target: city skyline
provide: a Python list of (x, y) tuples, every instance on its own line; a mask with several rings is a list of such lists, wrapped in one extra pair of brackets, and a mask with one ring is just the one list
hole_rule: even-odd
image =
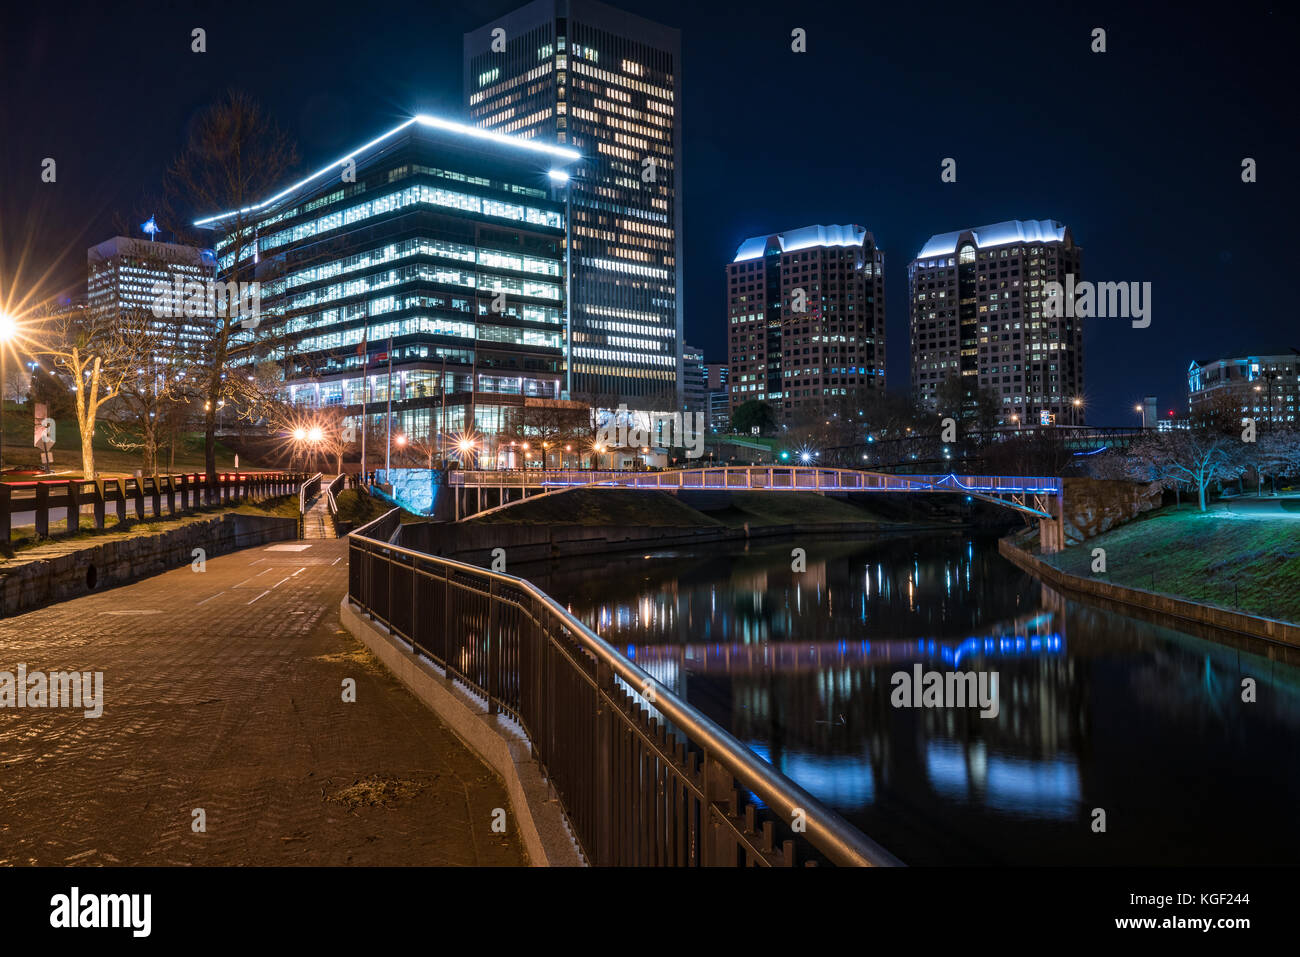
[[(1134, 402), (1156, 393), (1162, 408), (1183, 408), (1186, 366), (1201, 354), (1248, 354), (1286, 335), (1267, 291), (1251, 274), (1285, 239), (1285, 221), (1269, 211), (1294, 205), (1295, 187), (1280, 171), (1295, 131), (1271, 120), (1282, 108), (1269, 74), (1272, 49), (1281, 50), (1281, 31), (1267, 31), (1268, 10), (1208, 32), (1195, 17), (1167, 23), (1149, 11), (1045, 12), (1032, 30), (1009, 19), (994, 30), (953, 6), (928, 27), (929, 65), (909, 62), (904, 40), (918, 24), (904, 11), (880, 11), (869, 42), (855, 41), (855, 13), (812, 7), (796, 16), (760, 3), (742, 25), (728, 23), (722, 14), (683, 5), (654, 6), (629, 0), (619, 7), (682, 30), (687, 99), (684, 104), (685, 228), (684, 341), (699, 345), (714, 362), (726, 356), (724, 295), (716, 277), (743, 238), (820, 222), (867, 222), (885, 254), (888, 338), (901, 344), (907, 331), (905, 264), (931, 235), (977, 223), (1044, 217), (1070, 223), (1094, 280), (1153, 282), (1154, 325), (1142, 331), (1109, 319), (1085, 323), (1089, 422), (1135, 425)], [(47, 77), (42, 94), (2, 105), (4, 127), (26, 131), (2, 149), (5, 182), (37, 177), (44, 155), (60, 159), (60, 177), (33, 204), (20, 204), (15, 191), (0, 199), (6, 281), (21, 257), (20, 232), (38, 230), (28, 261), (60, 260), (53, 274), (65, 289), (83, 280), (84, 250), (149, 217), (149, 199), (186, 126), (204, 105), (232, 83), (252, 91), (298, 142), (304, 170), (338, 156), (372, 130), (422, 111), (462, 117), (461, 36), (519, 5), (503, 3), (429, 12), (398, 7), (385, 52), (363, 44), (336, 70), (304, 76), (271, 72), (272, 40), (226, 34), (219, 19), (209, 26), (209, 53), (188, 53), (188, 15), (87, 12), (100, 26), (68, 40), (90, 71), (114, 69), (105, 53), (83, 38), (102, 33), (136, 35), (163, 75), (183, 71), (190, 80), (172, 93), (143, 73), (123, 72), (116, 87), (86, 90), (50, 70), (59, 23), (39, 11), (16, 14), (31, 42), (7, 51), (6, 60), (27, 74)], [(817, 104), (808, 93), (849, 78), (851, 50), (889, 81), (876, 98), (870, 137), (838, 124), (838, 106)], [(1032, 41), (1079, 81), (1065, 93), (1058, 82), (1023, 82), (1004, 72), (979, 69), (978, 36), (1007, 50)], [(1029, 112), (1066, 94), (1085, 122), (1035, 127), (1031, 144), (972, 117), (984, 106), (1017, 104)], [(834, 142), (809, 165), (799, 122), (768, 130), (758, 118), (785, 115), (798, 103), (802, 121), (820, 120)], [(353, 49), (345, 26), (313, 22), (300, 41), (305, 49)], [(964, 106), (941, 133), (916, 124), (915, 115), (943, 111), (955, 95)], [(888, 358), (891, 392), (906, 387), (909, 355), (896, 347)], [(1143, 148), (1115, 152), (1108, 133), (1143, 128)], [(748, 75), (764, 64), (778, 79), (757, 96)], [(1088, 50), (1093, 20), (1109, 29), (1106, 54)], [(811, 52), (792, 53), (789, 36), (800, 20)], [(1245, 156), (1258, 162), (1258, 183), (1242, 183), (1239, 165)], [(111, 105), (147, 95), (153, 100), (145, 114)], [(956, 183), (941, 182), (941, 160), (956, 158)], [(394, 40), (402, 23), (421, 28), (416, 42)], [(82, 102), (79, 124), (65, 123), (61, 107)], [(959, 92), (937, 90), (962, 72), (971, 78)], [(1210, 145), (1192, 145), (1208, 132), (1203, 107), (1213, 108)], [(266, 11), (268, 36), (287, 14)], [(1154, 81), (1153, 63), (1179, 82)]]

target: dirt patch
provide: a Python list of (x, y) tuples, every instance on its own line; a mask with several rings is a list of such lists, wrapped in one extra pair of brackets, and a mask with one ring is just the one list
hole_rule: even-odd
[(350, 812), (363, 807), (376, 807), (391, 808), (404, 798), (408, 798), (422, 791), (427, 785), (421, 782), (378, 775), (372, 775), (366, 778), (357, 780), (351, 785), (337, 790), (328, 796), (329, 800), (342, 805)]

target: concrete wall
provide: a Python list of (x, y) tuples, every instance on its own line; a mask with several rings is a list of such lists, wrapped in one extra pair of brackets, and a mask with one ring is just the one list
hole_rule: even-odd
[(239, 514), (227, 514), (191, 523), (158, 534), (127, 537), (100, 542), (66, 542), (67, 550), (51, 556), (45, 546), (35, 550), (40, 554), (24, 561), (23, 552), (0, 568), (0, 617), (8, 617), (39, 607), (130, 582), (192, 563), (193, 548), (204, 548), (207, 559), (243, 548), (298, 538), (297, 519)]
[(340, 619), (346, 629), (367, 647), (386, 668), (425, 705), (435, 712), (460, 740), (503, 779), (511, 806), (511, 820), (533, 866), (581, 866), (586, 863), (540, 764), (531, 757), (531, 746), (520, 728), (501, 715), (490, 715), (482, 702), (455, 683), (429, 661), (415, 653), (411, 647), (354, 607), (345, 595), (340, 607)]
[(1175, 620), (1167, 623), (1173, 628), (1183, 622), (1275, 641), (1300, 647), (1300, 625), (1223, 609), (1171, 596), (1073, 575), (1059, 570), (1004, 538), (999, 541), (999, 552), (1019, 567), (1060, 590), (1150, 611)]
[(956, 528), (951, 525), (935, 525), (860, 523), (835, 523), (731, 528), (720, 526), (623, 526), (472, 524), (429, 524), (402, 525), (400, 544), (408, 548), (487, 567), (491, 562), (491, 551), (495, 548), (504, 548), (510, 563), (545, 560), (562, 555), (568, 556), (627, 550), (799, 535), (868, 535), (882, 533)]

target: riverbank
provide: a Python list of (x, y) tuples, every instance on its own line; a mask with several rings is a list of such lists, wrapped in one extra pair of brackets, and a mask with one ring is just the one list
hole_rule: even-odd
[[(1300, 623), (1300, 498), (1244, 498), (1221, 504), (1203, 513), (1193, 507), (1159, 509), (1043, 560), (1070, 575), (1158, 593), (1245, 614)], [(1093, 572), (1094, 552), (1098, 547), (1105, 551), (1105, 571)]]
[[(1196, 626), (1271, 640), (1300, 648), (1300, 624), (1271, 617), (1251, 614), (1170, 594), (1116, 583), (1101, 574), (1084, 576), (1067, 571), (1057, 565), (1076, 564), (1077, 556), (1061, 560), (1070, 552), (1090, 553), (1100, 538), (1052, 556), (1035, 556), (1008, 537), (998, 542), (999, 553), (1022, 569), (1062, 592), (1097, 599), (1109, 605), (1137, 609), (1171, 619), (1171, 626), (1186, 623)], [(1117, 529), (1105, 538), (1125, 529)]]

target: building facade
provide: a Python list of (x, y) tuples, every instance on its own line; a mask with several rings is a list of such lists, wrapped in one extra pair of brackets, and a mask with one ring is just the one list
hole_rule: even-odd
[(216, 260), (212, 251), (191, 246), (116, 236), (87, 250), (88, 275), (86, 308), (96, 317), (120, 319), (135, 317), (147, 324), (166, 347), (199, 357), (211, 337), (208, 324), (217, 311), (216, 295), (209, 296), (210, 284), (216, 273)]
[(464, 36), (464, 92), (470, 121), (487, 129), (576, 148), (583, 158), (572, 166), (567, 199), (571, 205), (571, 392), (608, 408), (625, 401), (631, 409), (681, 409), (682, 283), (682, 213), (680, 36), (677, 31), (592, 0), (537, 0)]
[(1254, 418), (1261, 429), (1293, 429), (1297, 427), (1298, 401), (1300, 397), (1300, 352), (1293, 348), (1274, 348), (1264, 354), (1192, 362), (1188, 370), (1188, 413), (1193, 420), (1212, 411), (1236, 410), (1245, 418)]
[(707, 412), (709, 388), (709, 369), (702, 349), (689, 345), (683, 345), (683, 409), (688, 412)]
[[(932, 236), (908, 267), (912, 397), (925, 408), (956, 416), (977, 409), (981, 391), (994, 402), (998, 424), (1007, 427), (1047, 424), (1064, 425), (1085, 423), (1082, 320), (1072, 317), (1044, 317), (1045, 284), (1064, 281), (1068, 273), (1080, 278), (1081, 253), (1068, 227), (1049, 219), (1005, 222)], [(962, 409), (939, 408), (960, 400)]]
[(855, 398), (884, 391), (886, 350), (883, 256), (870, 232), (857, 225), (823, 226), (818, 225), (745, 240), (726, 269), (729, 334), (729, 390), (731, 411), (753, 399), (771, 404), (779, 423), (785, 424), (850, 407)]
[[(289, 401), (306, 410), (340, 406), (354, 426), (364, 406), (369, 428), (386, 428), (391, 386), (392, 429), (410, 441), (443, 443), (451, 436), (475, 435), (481, 465), (493, 465), (493, 438), (511, 414), (531, 403), (563, 401), (566, 397), (566, 315), (565, 206), (557, 183), (576, 152), (495, 134), (435, 117), (413, 118), (304, 181), (257, 206), (250, 226), (257, 238), (242, 254), (256, 256), (264, 316), (256, 328), (237, 332), (231, 354), (243, 365), (278, 368)], [(223, 276), (233, 268), (231, 237), (222, 232), (233, 213), (198, 221), (219, 234), (216, 249)]]

